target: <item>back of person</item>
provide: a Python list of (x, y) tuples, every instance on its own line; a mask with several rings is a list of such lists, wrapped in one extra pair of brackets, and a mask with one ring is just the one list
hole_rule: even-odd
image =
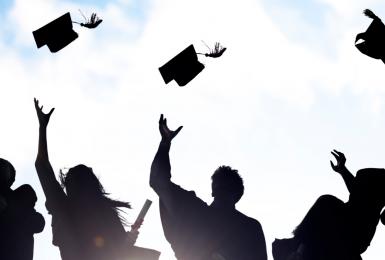
[(30, 185), (23, 185), (13, 191), (10, 191), (6, 196), (7, 206), (6, 210), (0, 215), (0, 255), (1, 259), (14, 260), (33, 260), (34, 239), (33, 235), (42, 231), (45, 224), (44, 219), (41, 214), (35, 211), (34, 206), (37, 199), (34, 191)]
[(350, 218), (349, 220), (351, 228), (351, 234), (354, 245), (359, 251), (361, 253), (365, 252), (374, 236), (378, 224), (380, 220), (381, 211), (385, 204), (385, 169), (367, 168), (358, 171), (355, 178), (355, 182), (347, 204), (349, 208), (349, 214)]
[(88, 205), (79, 205), (72, 203), (67, 197), (67, 202), (62, 204), (67, 205), (59, 210), (49, 210), (52, 216), (53, 244), (59, 247), (61, 254), (63, 260), (111, 260), (116, 259), (121, 252), (123, 244), (125, 240), (125, 232), (120, 220), (109, 207), (101, 208), (100, 206), (96, 207), (92, 204)]
[(245, 215), (234, 209), (229, 210), (227, 209), (217, 209), (210, 206), (213, 216), (211, 226), (213, 227), (212, 234), (213, 241), (217, 241), (217, 246), (214, 250), (214, 255), (220, 256), (225, 259), (245, 259), (243, 260), (261, 259), (266, 252), (266, 247), (258, 248), (261, 239), (262, 228), (259, 222)]
[(241, 259), (245, 260), (252, 259), (264, 259), (262, 258), (256, 258), (256, 255), (262, 255), (266, 254), (266, 247), (258, 248), (261, 239), (265, 242), (261, 235), (263, 233), (262, 228), (258, 221), (248, 217), (234, 209), (222, 209), (213, 207), (199, 202), (201, 200), (196, 197), (195, 207), (191, 201), (184, 209), (180, 211), (180, 215), (174, 218), (166, 215), (167, 213), (161, 210), (162, 221), (165, 234), (173, 249), (177, 258), (190, 260), (197, 259), (201, 260), (216, 259), (215, 257), (220, 257), (227, 260), (234, 260)]

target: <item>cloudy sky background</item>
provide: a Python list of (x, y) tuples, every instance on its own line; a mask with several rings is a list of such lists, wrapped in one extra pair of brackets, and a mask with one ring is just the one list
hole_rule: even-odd
[[(15, 187), (29, 182), (38, 193), (37, 210), (45, 215), (47, 224), (44, 232), (35, 236), (35, 260), (60, 260), (59, 250), (51, 244), (50, 218), (44, 206), (45, 200), (33, 166), (37, 149), (38, 125), (33, 105), (33, 97), (37, 97), (46, 108), (55, 107), (48, 131), (50, 160), (55, 170), (83, 163), (92, 167), (112, 197), (132, 202), (134, 209), (127, 212), (127, 220), (134, 220), (146, 198), (156, 201), (156, 196), (148, 185), (149, 168), (160, 139), (157, 124), (160, 113), (165, 114), (171, 128), (185, 126), (174, 141), (171, 153), (173, 181), (188, 189), (194, 189), (201, 198), (211, 203), (210, 176), (217, 166), (224, 164), (234, 166), (244, 178), (246, 191), (238, 206), (239, 210), (259, 220), (263, 225), (269, 253), (274, 238), (288, 237), (318, 196), (329, 193), (346, 201), (348, 193), (341, 178), (330, 169), (331, 149), (338, 149), (346, 153), (348, 167), (354, 172), (363, 167), (384, 167), (385, 141), (385, 94), (384, 63), (362, 55), (354, 46), (355, 35), (366, 30), (371, 20), (362, 15), (363, 8), (371, 8), (379, 17), (385, 17), (385, 6), (378, 0), (310, 0), (306, 1), (264, 0), (210, 0), (115, 0), (83, 1), (51, 0), (6, 0), (0, 2), (0, 41), (1, 115), (0, 156), (11, 161), (17, 170)], [(51, 55), (47, 47), (37, 49), (31, 32), (70, 10), (73, 21), (83, 21), (78, 9), (89, 15), (96, 11), (104, 21), (96, 30), (90, 30), (74, 26), (80, 37), (60, 52)], [(211, 46), (218, 40), (228, 49), (220, 59), (212, 60), (199, 57), (206, 67), (187, 87), (179, 88), (175, 82), (165, 85), (158, 71), (159, 67), (191, 43), (200, 52), (208, 51), (202, 40)], [(171, 259), (173, 255), (161, 229), (156, 202), (145, 220), (137, 244), (162, 251), (162, 260)], [(385, 227), (379, 225), (371, 246), (364, 255), (365, 260), (383, 260), (385, 238)]]

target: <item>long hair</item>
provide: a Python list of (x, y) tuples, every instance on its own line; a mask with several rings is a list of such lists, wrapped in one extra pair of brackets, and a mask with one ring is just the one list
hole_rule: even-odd
[[(127, 223), (125, 219), (122, 215), (122, 210), (118, 208), (131, 208), (130, 203), (122, 201), (112, 199), (108, 197), (109, 193), (105, 192), (103, 187), (99, 180), (96, 176), (91, 168), (81, 164), (76, 166), (69, 169), (67, 173), (60, 169), (59, 179), (60, 178), (61, 185), (66, 191), (69, 196), (69, 189), (71, 189), (78, 193), (86, 193), (91, 196), (86, 197), (91, 199), (93, 203), (99, 207), (102, 207), (106, 205), (111, 209), (116, 216), (121, 220), (122, 224), (126, 225)], [(76, 195), (75, 198), (76, 201)]]

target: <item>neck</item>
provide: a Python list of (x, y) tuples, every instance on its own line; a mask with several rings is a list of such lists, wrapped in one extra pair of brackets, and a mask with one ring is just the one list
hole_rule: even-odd
[(235, 204), (228, 201), (215, 199), (214, 200), (211, 205), (212, 207), (226, 209), (235, 209)]

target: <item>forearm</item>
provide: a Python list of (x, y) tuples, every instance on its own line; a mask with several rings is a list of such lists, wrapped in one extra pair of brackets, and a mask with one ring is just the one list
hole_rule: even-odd
[(354, 178), (355, 178), (349, 170), (345, 167), (338, 173), (342, 176), (342, 177), (349, 192), (351, 192), (353, 187), (354, 182)]
[(171, 143), (171, 142), (166, 141), (162, 140), (159, 145), (159, 147), (151, 166), (150, 181), (150, 186), (156, 191), (164, 185), (166, 185), (166, 183), (170, 182), (171, 176), (171, 168), (169, 154)]
[(39, 129), (39, 135), (38, 148), (38, 152), (36, 160), (42, 162), (47, 161), (45, 162), (49, 162), (48, 152), (47, 139), (47, 131), (46, 127), (40, 126)]
[(47, 192), (48, 194), (50, 188), (56, 181), (53, 169), (49, 161), (47, 143), (47, 138), (46, 127), (41, 127), (40, 125), (39, 132), (39, 136), (38, 151), (35, 163), (35, 165), (41, 185), (46, 196), (47, 198)]

